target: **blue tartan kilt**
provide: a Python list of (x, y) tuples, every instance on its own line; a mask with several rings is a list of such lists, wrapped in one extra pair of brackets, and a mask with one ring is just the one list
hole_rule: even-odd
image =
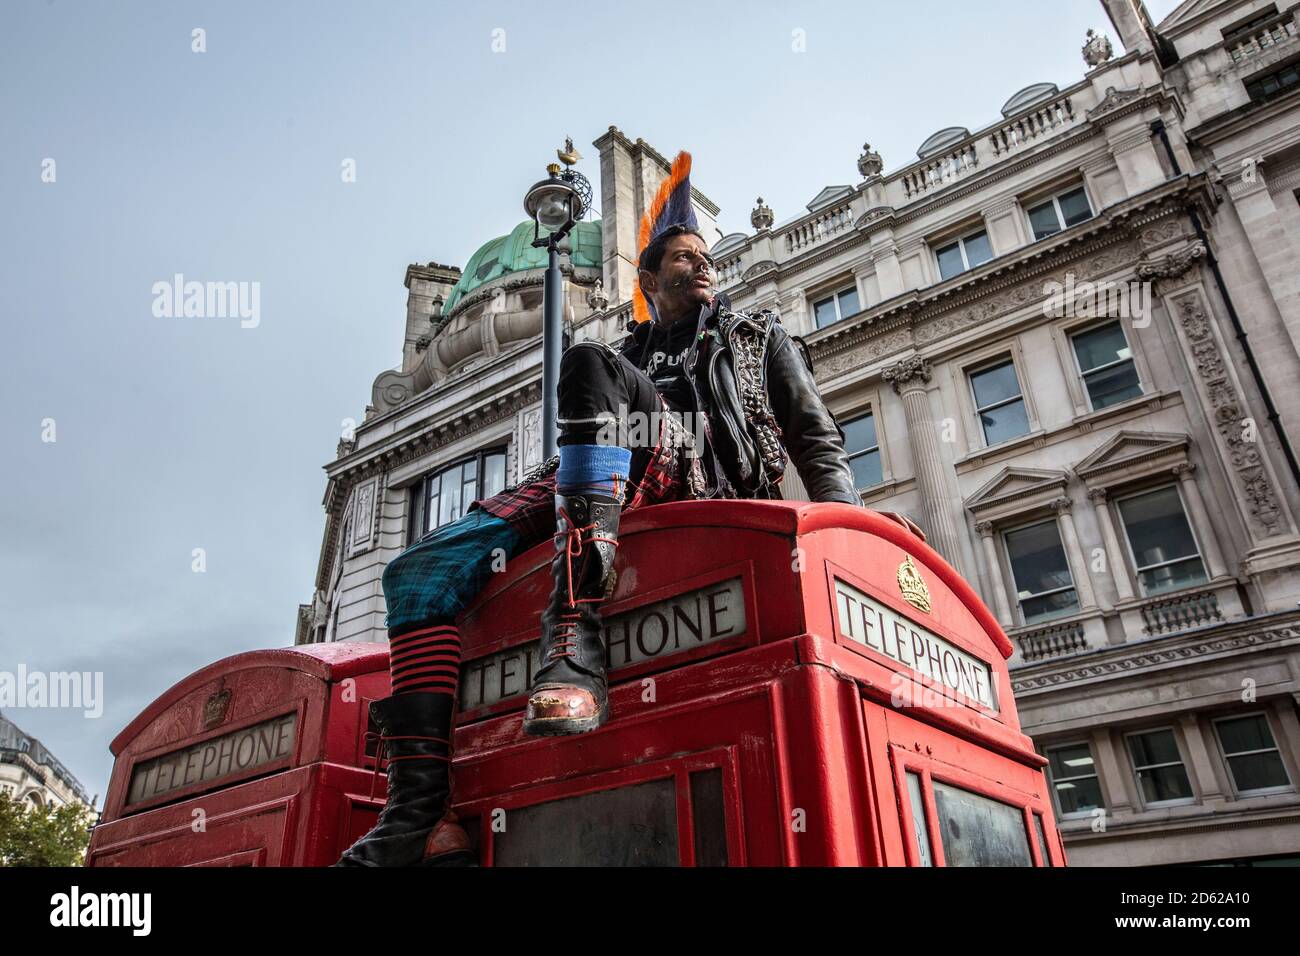
[(433, 530), (411, 545), (387, 565), (381, 579), (387, 610), (386, 624), (392, 636), (437, 623), (452, 623), (456, 615), (470, 604), (487, 583), (494, 570), (504, 570), (504, 562), (520, 551), (520, 534), (507, 522), (481, 509), (474, 509), (461, 518)]

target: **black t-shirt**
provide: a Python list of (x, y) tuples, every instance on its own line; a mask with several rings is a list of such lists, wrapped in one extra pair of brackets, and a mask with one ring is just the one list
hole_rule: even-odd
[(654, 382), (657, 390), (665, 399), (671, 408), (677, 411), (690, 411), (694, 409), (695, 400), (692, 388), (684, 372), (684, 360), (690, 348), (697, 324), (692, 317), (676, 322), (666, 330), (654, 324), (650, 330), (647, 338), (636, 359), (638, 367)]

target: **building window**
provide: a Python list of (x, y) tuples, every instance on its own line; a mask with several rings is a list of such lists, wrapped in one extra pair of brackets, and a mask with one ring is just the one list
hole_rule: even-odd
[(1259, 77), (1248, 80), (1245, 85), (1248, 94), (1254, 102), (1266, 101), (1293, 89), (1300, 83), (1300, 62), (1293, 62), (1281, 68)]
[(1013, 360), (1008, 358), (994, 366), (971, 372), (969, 376), (978, 415), (986, 445), (992, 445), (1029, 433), (1029, 424), (1025, 404)]
[(1136, 571), (1145, 594), (1155, 594), (1205, 582), (1207, 575), (1176, 486), (1172, 485), (1121, 499), (1117, 503), (1127, 536)]
[(1253, 795), (1291, 790), (1290, 781), (1265, 715), (1261, 713), (1237, 717), (1222, 718), (1214, 721), (1217, 736), (1236, 791), (1240, 795)]
[(1049, 775), (1060, 811), (1063, 815), (1083, 813), (1104, 806), (1096, 766), (1088, 744), (1084, 742), (1049, 748), (1045, 751), (1049, 761)]
[(816, 327), (820, 329), (843, 319), (849, 318), (860, 311), (859, 299), (857, 289), (853, 287), (839, 292), (835, 294), (815, 302), (813, 306)]
[(1143, 394), (1131, 350), (1126, 339), (1124, 329), (1118, 320), (1074, 334), (1071, 338), (1078, 366), (1093, 410), (1098, 410)]
[(1091, 218), (1093, 213), (1084, 188), (1080, 186), (1058, 194), (1028, 209), (1028, 216), (1035, 241), (1040, 240)]
[(856, 488), (862, 489), (878, 484), (883, 480), (881, 460), (873, 414), (869, 412), (842, 425), (845, 437), (844, 446), (848, 456)]
[(1051, 619), (1077, 610), (1079, 605), (1067, 559), (1062, 545), (1056, 520), (1050, 520), (1007, 532), (1003, 535), (1024, 624)]
[(412, 520), (410, 540), (415, 540), (436, 528), (460, 519), (473, 501), (494, 495), (505, 487), (505, 450), (493, 449), (481, 452), (422, 478), (414, 486), (412, 492)]
[(1129, 735), (1126, 740), (1145, 806), (1152, 806), (1192, 801), (1193, 795), (1172, 728), (1163, 728)]
[(986, 230), (981, 229), (940, 248), (935, 251), (941, 278), (945, 280), (977, 266), (994, 258)]

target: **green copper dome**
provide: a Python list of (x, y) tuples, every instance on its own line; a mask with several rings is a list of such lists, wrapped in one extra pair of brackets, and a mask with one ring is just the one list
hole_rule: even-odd
[[(449, 314), (461, 299), (483, 285), (510, 273), (545, 268), (549, 260), (545, 247), (533, 247), (534, 223), (527, 220), (515, 227), (510, 234), (491, 240), (479, 248), (470, 258), (461, 276), (443, 306), (443, 315)], [(600, 221), (583, 221), (577, 223), (567, 237), (571, 250), (568, 259), (574, 267), (602, 268), (602, 230)]]

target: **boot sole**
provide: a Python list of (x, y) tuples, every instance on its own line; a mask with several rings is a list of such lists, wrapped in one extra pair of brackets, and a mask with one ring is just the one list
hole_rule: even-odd
[(416, 866), (423, 867), (479, 867), (479, 861), (472, 851), (465, 850), (445, 854), (422, 861)]
[(608, 719), (608, 707), (604, 706), (594, 717), (578, 718), (539, 718), (530, 720), (526, 718), (523, 722), (523, 729), (526, 734), (533, 736), (552, 736), (573, 735), (590, 732), (604, 725)]

